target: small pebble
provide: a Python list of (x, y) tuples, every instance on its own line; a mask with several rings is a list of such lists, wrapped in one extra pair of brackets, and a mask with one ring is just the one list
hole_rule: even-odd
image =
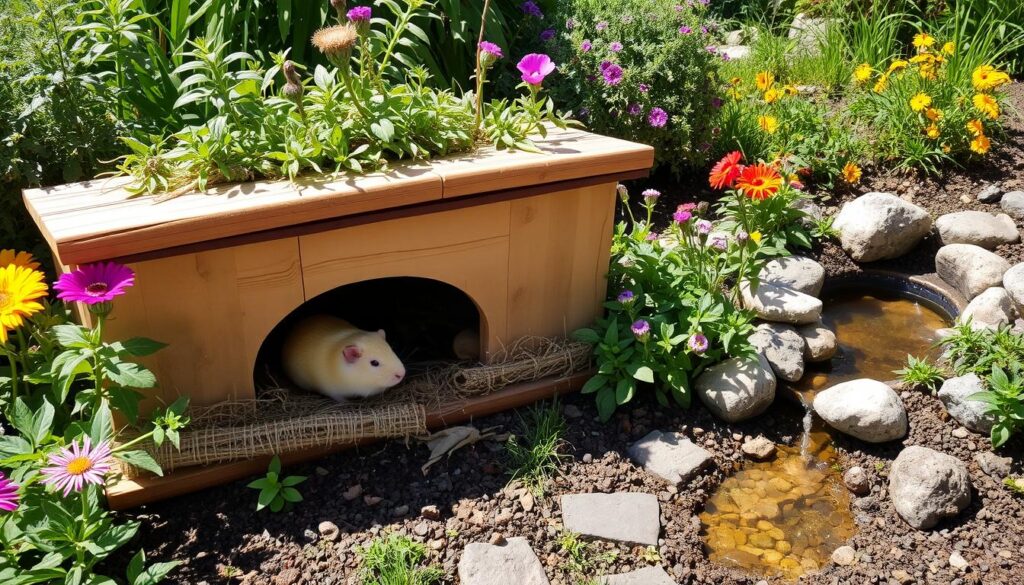
[(957, 551), (954, 551), (949, 558), (949, 564), (954, 568), (962, 571), (966, 569), (969, 565), (968, 561)]
[(844, 545), (836, 549), (831, 556), (832, 561), (839, 565), (844, 566), (853, 565), (856, 561), (856, 552), (854, 548), (848, 545)]

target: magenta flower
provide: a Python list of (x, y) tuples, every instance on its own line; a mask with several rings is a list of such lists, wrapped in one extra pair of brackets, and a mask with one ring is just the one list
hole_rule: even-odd
[(593, 46), (591, 41), (589, 40), (584, 40), (581, 44), (580, 48), (582, 52), (586, 53), (591, 51)]
[(20, 497), (18, 493), (19, 486), (5, 476), (3, 472), (0, 472), (0, 510), (7, 512), (12, 512), (18, 509)]
[(77, 442), (68, 447), (64, 447), (57, 453), (51, 454), (48, 459), (51, 466), (42, 469), (43, 483), (55, 486), (58, 490), (63, 488), (63, 496), (68, 496), (71, 491), (81, 492), (85, 484), (103, 485), (105, 474), (110, 471), (112, 464), (112, 454), (108, 441), (102, 441), (93, 448), (89, 437), (85, 435), (81, 447)]
[(690, 337), (687, 343), (688, 347), (695, 353), (699, 355), (705, 353), (709, 346), (708, 339), (703, 334), (697, 333)]
[(649, 112), (648, 121), (651, 127), (658, 128), (664, 127), (667, 123), (669, 118), (667, 113), (662, 108), (655, 107)]
[(546, 76), (555, 71), (556, 67), (547, 54), (540, 54), (532, 53), (523, 57), (517, 65), (518, 70), (522, 73), (522, 80), (531, 85), (538, 86), (542, 84)]
[(606, 67), (602, 63), (602, 73), (606, 84), (612, 86), (618, 85), (622, 81), (624, 73), (622, 67), (614, 63), (608, 63)]
[(646, 93), (648, 92), (650, 88), (647, 84), (641, 83), (638, 86), (638, 90), (642, 93)]
[(646, 201), (650, 202), (654, 202), (661, 196), (661, 192), (655, 189), (648, 189), (644, 191), (643, 190), (642, 195)]
[(524, 14), (535, 17), (542, 20), (544, 16), (543, 13), (537, 4), (531, 0), (527, 0), (520, 5), (520, 9)]
[(617, 301), (622, 304), (629, 304), (633, 302), (635, 298), (633, 291), (629, 290), (622, 290), (617, 297)]
[(608, 23), (605, 21), (601, 21), (596, 24), (596, 30), (601, 31), (605, 31), (608, 27)]
[(649, 324), (646, 320), (640, 319), (632, 323), (631, 330), (632, 332), (637, 339), (641, 341), (645, 341), (649, 338), (651, 329)]
[(372, 8), (368, 6), (358, 6), (360, 7), (355, 7), (348, 11), (346, 15), (349, 20), (357, 23), (370, 21), (372, 16)]
[(692, 212), (682, 210), (678, 210), (673, 213), (673, 221), (678, 224), (684, 224), (692, 218)]
[(638, 103), (633, 103), (628, 106), (627, 113), (632, 116), (638, 116), (642, 114), (642, 108)]
[(502, 50), (499, 46), (488, 41), (481, 41), (478, 46), (480, 53), (481, 62), (486, 67), (488, 67), (498, 60), (504, 57)]
[(101, 262), (101, 263), (85, 265), (73, 271), (61, 275), (53, 288), (58, 291), (58, 298), (65, 301), (74, 302), (81, 302), (91, 305), (110, 301), (126, 292), (126, 289), (134, 285), (135, 274), (129, 267), (113, 262)]
[(683, 35), (688, 35), (692, 33), (692, 29), (688, 26), (684, 25), (679, 28), (679, 33)]
[(614, 53), (622, 52), (623, 46), (621, 42), (616, 41), (609, 44), (609, 50)]
[(542, 42), (548, 42), (552, 40), (555, 36), (556, 32), (554, 28), (550, 28), (542, 31), (539, 35), (539, 37)]
[(712, 227), (712, 223), (707, 220), (701, 220), (696, 223), (698, 233), (706, 235), (711, 231)]

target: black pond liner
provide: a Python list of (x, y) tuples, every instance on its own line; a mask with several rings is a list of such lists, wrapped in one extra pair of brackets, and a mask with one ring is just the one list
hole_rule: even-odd
[(945, 318), (949, 323), (953, 323), (966, 304), (958, 293), (936, 277), (930, 278), (878, 270), (868, 270), (858, 273), (826, 278), (820, 297), (826, 302), (854, 294), (872, 294), (902, 298), (915, 301)]

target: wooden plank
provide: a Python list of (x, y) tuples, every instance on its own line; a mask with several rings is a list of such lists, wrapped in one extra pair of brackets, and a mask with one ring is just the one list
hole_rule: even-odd
[[(178, 470), (164, 477), (146, 476), (134, 479), (124, 479), (106, 489), (107, 504), (114, 510), (125, 510), (149, 503), (206, 489), (265, 472), (271, 457), (258, 457), (250, 460)], [(559, 395), (577, 391), (593, 373), (588, 372), (561, 379), (548, 379), (512, 386), (488, 395), (463, 400), (427, 414), (427, 427), (432, 430), (468, 421), (502, 411), (527, 405)], [(287, 466), (322, 458), (330, 454), (372, 443), (377, 439), (339, 444), (328, 447), (283, 454), (280, 459)], [(425, 461), (428, 454), (424, 450), (423, 455)]]

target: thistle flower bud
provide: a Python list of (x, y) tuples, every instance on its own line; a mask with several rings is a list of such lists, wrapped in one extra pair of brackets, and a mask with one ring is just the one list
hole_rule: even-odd
[(616, 188), (618, 194), (620, 199), (624, 203), (628, 203), (629, 197), (628, 190), (625, 185), (619, 184)]
[(300, 108), (302, 107), (302, 101), (304, 89), (294, 63), (288, 59), (282, 66), (282, 72), (285, 78), (286, 83), (283, 88), (283, 93), (286, 98), (293, 102)]
[(358, 40), (358, 32), (352, 24), (347, 23), (319, 29), (312, 37), (312, 44), (325, 55), (330, 63), (348, 73), (352, 51)]
[(698, 215), (703, 216), (706, 214), (709, 208), (709, 203), (705, 201), (701, 201), (703, 202), (698, 203), (696, 209)]
[(343, 23), (347, 22), (346, 15), (347, 4), (347, 0), (330, 0), (331, 6), (335, 9), (339, 23)]

